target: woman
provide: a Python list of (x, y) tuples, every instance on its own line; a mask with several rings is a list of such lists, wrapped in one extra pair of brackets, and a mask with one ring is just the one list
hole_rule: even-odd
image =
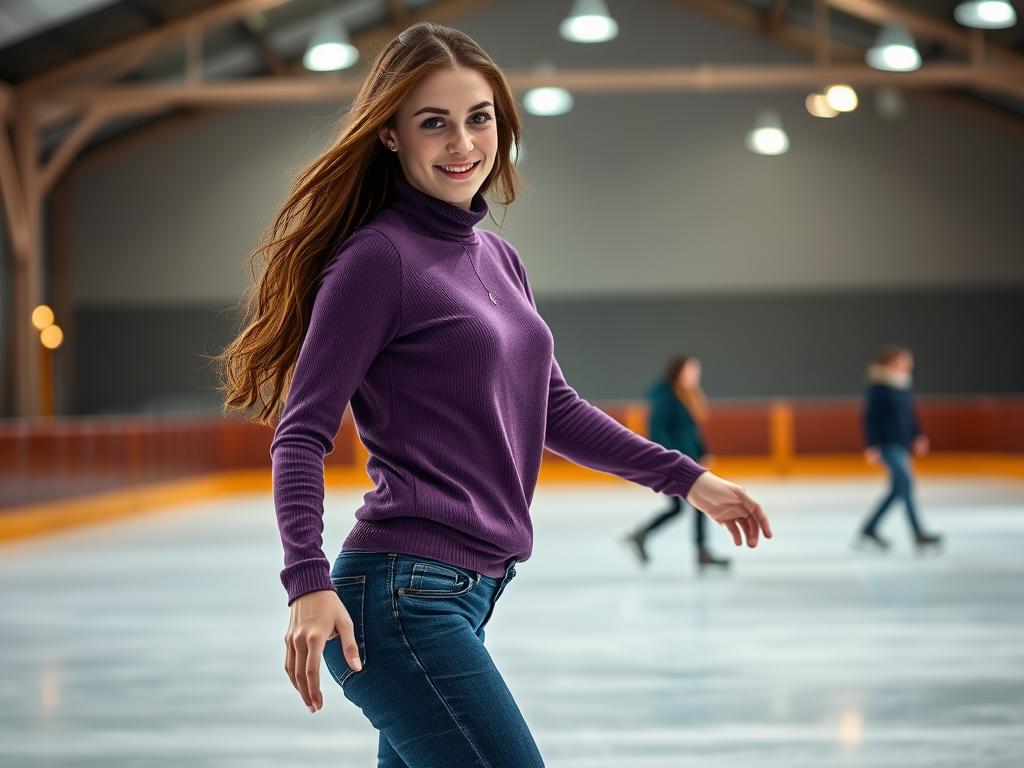
[(890, 506), (897, 500), (903, 501), (917, 549), (933, 547), (941, 545), (941, 536), (923, 531), (919, 522), (914, 500), (911, 454), (924, 455), (929, 451), (929, 440), (920, 428), (913, 402), (911, 388), (914, 359), (909, 349), (894, 344), (883, 348), (868, 370), (869, 385), (867, 389), (864, 415), (865, 457), (870, 464), (884, 463), (890, 475), (890, 490), (859, 531), (858, 545), (870, 545), (882, 550), (889, 550), (889, 542), (878, 535), (877, 527)]
[[(705, 423), (709, 414), (707, 399), (700, 385), (701, 363), (697, 357), (681, 356), (669, 361), (664, 375), (647, 392), (650, 403), (648, 432), (650, 439), (669, 449), (677, 450), (703, 464), (708, 459), (699, 425)], [(647, 536), (683, 512), (684, 500), (677, 496), (669, 496), (670, 507), (627, 536), (625, 540), (633, 549), (641, 563), (646, 565), (650, 560), (646, 545)], [(695, 537), (698, 567), (714, 566), (728, 567), (729, 559), (717, 558), (706, 548), (706, 533), (705, 516), (695, 511)]]
[[(301, 172), (261, 250), (269, 262), (249, 297), (249, 325), (225, 351), (227, 409), (261, 408), (259, 419), (267, 423), (284, 398), (271, 446), (274, 501), (284, 549), (282, 580), (292, 612), (285, 640), (285, 670), (311, 713), (324, 706), (318, 678), (321, 655), (336, 682), (379, 732), (378, 766), (540, 766), (543, 761), (523, 717), (483, 644), (485, 627), (498, 598), (533, 545), (529, 511), (544, 446), (581, 464), (687, 498), (752, 547), (772, 532), (761, 508), (741, 489), (684, 457), (637, 436), (583, 399), (567, 384), (553, 354), (553, 336), (537, 311), (523, 265), (515, 249), (497, 235), (473, 228), (489, 211), (483, 195), (492, 191), (503, 206), (511, 203), (520, 180), (509, 156), (519, 142), (520, 121), (504, 74), (472, 39), (451, 28), (420, 22), (401, 32), (380, 53), (353, 104), (336, 142)], [(349, 400), (375, 488), (367, 494), (333, 567), (322, 552), (324, 465)]]

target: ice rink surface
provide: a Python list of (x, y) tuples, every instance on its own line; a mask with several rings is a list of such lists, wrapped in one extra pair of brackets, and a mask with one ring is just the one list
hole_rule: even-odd
[[(536, 549), (502, 597), (487, 631), (487, 645), (515, 695), (550, 768), (913, 766), (1024, 766), (1024, 484), (1001, 480), (922, 478), (918, 494), (924, 524), (948, 536), (943, 554), (916, 556), (901, 508), (892, 509), (880, 532), (896, 544), (889, 554), (856, 552), (850, 546), (858, 522), (882, 492), (881, 480), (758, 481), (745, 484), (771, 517), (776, 537), (754, 550), (737, 550), (720, 527), (710, 524), (714, 551), (734, 557), (731, 572), (697, 574), (693, 561), (691, 518), (676, 521), (651, 542), (652, 565), (642, 570), (619, 540), (624, 532), (666, 505), (665, 499), (638, 485), (542, 486), (533, 503)], [(289, 768), (293, 766), (373, 767), (377, 735), (323, 669), (324, 709), (311, 716), (283, 673), (283, 638), (289, 613), (279, 580), (281, 549), (269, 493), (191, 505), (177, 512), (0, 547), (0, 766)], [(329, 491), (325, 550), (334, 557), (362, 494)]]

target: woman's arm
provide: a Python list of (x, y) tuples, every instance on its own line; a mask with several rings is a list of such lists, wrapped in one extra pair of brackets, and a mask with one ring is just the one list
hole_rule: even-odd
[(551, 451), (583, 466), (613, 474), (649, 487), (656, 491), (685, 497), (700, 474), (707, 470), (678, 451), (668, 449), (631, 431), (606, 413), (579, 396), (565, 380), (557, 360), (553, 359), (549, 380), (548, 405), (545, 445)]
[[(586, 401), (566, 382), (557, 360), (553, 357), (549, 378), (545, 446), (553, 452), (583, 466), (613, 474), (670, 495), (686, 496), (696, 479), (705, 469), (678, 451), (668, 449), (631, 431), (603, 411)], [(515, 249), (508, 245), (512, 252), (513, 263), (525, 294), (535, 311), (536, 305), (524, 266)]]
[[(720, 478), (678, 451), (667, 449), (634, 433), (579, 396), (565, 380), (557, 360), (553, 358), (549, 382), (545, 446), (555, 453), (584, 466), (610, 473), (668, 494), (684, 497), (698, 509), (729, 529), (735, 544), (739, 547), (745, 535), (748, 546), (755, 547), (762, 531), (769, 539), (772, 535), (769, 523), (760, 506), (741, 487)], [(536, 306), (523, 264), (512, 248), (516, 268), (526, 296), (536, 311)]]
[(363, 230), (350, 237), (325, 267), (281, 417), (271, 444), (274, 502), (284, 550), (285, 567), (280, 576), (290, 603), (301, 595), (316, 590), (334, 590), (330, 580), (330, 566), (322, 549), (324, 482), (324, 457), (332, 451), (344, 410), (378, 353), (394, 337), (400, 324), (402, 274), (400, 257), (387, 238), (373, 230)]

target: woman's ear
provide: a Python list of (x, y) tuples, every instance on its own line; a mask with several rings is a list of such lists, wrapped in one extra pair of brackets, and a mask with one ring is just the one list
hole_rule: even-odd
[(380, 130), (378, 135), (380, 140), (386, 148), (389, 148), (396, 144), (396, 138), (392, 129), (385, 127)]

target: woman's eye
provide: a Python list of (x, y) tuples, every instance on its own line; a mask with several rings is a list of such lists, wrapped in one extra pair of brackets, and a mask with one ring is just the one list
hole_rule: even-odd
[[(475, 125), (483, 125), (493, 119), (488, 113), (476, 113), (470, 117), (470, 122)], [(440, 128), (443, 121), (441, 117), (432, 117), (422, 122), (421, 127), (428, 129)]]

